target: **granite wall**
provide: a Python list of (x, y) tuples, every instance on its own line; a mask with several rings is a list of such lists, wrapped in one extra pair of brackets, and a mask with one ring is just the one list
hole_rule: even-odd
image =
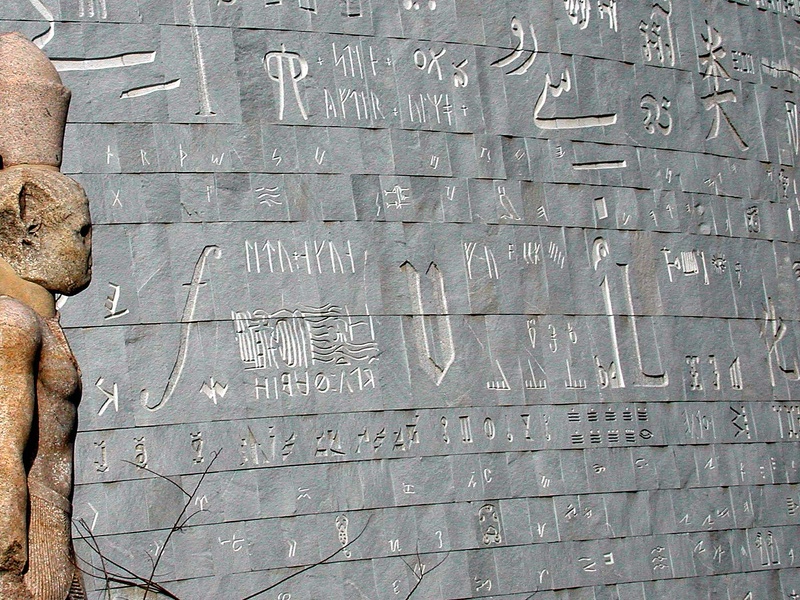
[[(800, 326), (800, 203), (794, 166), (800, 151), (797, 87), (800, 76), (800, 3), (792, 0), (7, 0), (0, 7), (0, 30), (21, 30), (44, 48), (73, 92), (63, 167), (88, 189), (95, 223), (95, 281), (83, 295), (62, 301), (63, 322), (82, 367), (85, 388), (77, 447), (75, 510), (77, 543), (95, 599), (106, 598), (103, 571), (154, 580), (181, 599), (447, 599), (481, 597), (545, 600), (800, 599)], [(137, 598), (130, 588), (111, 597)]]

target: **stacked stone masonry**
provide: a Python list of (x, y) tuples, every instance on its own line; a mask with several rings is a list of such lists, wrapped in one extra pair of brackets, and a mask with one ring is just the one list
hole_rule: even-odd
[[(92, 599), (105, 597), (101, 555), (187, 599), (245, 599), (305, 567), (312, 567), (256, 597), (282, 600), (491, 598), (549, 600), (798, 600), (800, 591), (800, 205), (795, 165), (800, 154), (800, 2), (787, 0), (8, 0), (0, 5), (0, 30), (22, 32), (44, 49), (73, 93), (62, 169), (81, 182), (93, 202), (95, 279), (86, 293), (62, 303), (63, 324), (83, 370), (84, 392), (76, 450), (75, 535), (83, 558)], [(184, 507), (192, 520), (174, 532)]]

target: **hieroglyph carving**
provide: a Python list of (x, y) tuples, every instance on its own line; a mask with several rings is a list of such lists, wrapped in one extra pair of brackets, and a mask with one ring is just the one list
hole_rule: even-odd
[(787, 380), (794, 381), (800, 380), (800, 370), (796, 356), (789, 361), (783, 350), (781, 343), (787, 332), (787, 327), (783, 320), (778, 314), (774, 302), (771, 298), (767, 298), (767, 302), (762, 315), (761, 335), (767, 347), (770, 379), (772, 387), (776, 386), (775, 370), (782, 374)]
[(200, 288), (208, 283), (202, 279), (208, 257), (212, 256), (217, 259), (221, 258), (221, 250), (216, 246), (206, 246), (202, 251), (196, 263), (190, 283), (188, 283), (189, 291), (181, 320), (181, 328), (178, 352), (175, 362), (164, 391), (160, 399), (154, 405), (150, 406), (150, 393), (144, 388), (140, 394), (140, 402), (145, 409), (152, 412), (162, 409), (171, 398), (181, 378), (188, 355), (188, 344), (194, 323), (194, 314), (198, 300)]
[(654, 3), (649, 20), (640, 22), (639, 29), (643, 38), (642, 52), (646, 62), (657, 63), (666, 66), (676, 66), (676, 54), (671, 22), (672, 6), (671, 0), (659, 0)]
[[(526, 34), (523, 24), (517, 17), (513, 17), (511, 21), (511, 27), (512, 35), (520, 41), (512, 52), (492, 63), (492, 67), (504, 68), (511, 65), (522, 57), (525, 50), (525, 38)], [(523, 75), (528, 71), (535, 61), (538, 55), (538, 42), (533, 25), (531, 23), (530, 28), (531, 48), (527, 57), (515, 67), (511, 70), (506, 72), (507, 75)]]
[(704, 69), (701, 74), (704, 79), (710, 79), (710, 93), (701, 97), (706, 111), (714, 111), (712, 125), (706, 137), (707, 141), (719, 137), (721, 123), (724, 119), (738, 146), (742, 151), (746, 151), (749, 147), (737, 130), (722, 105), (729, 102), (736, 103), (738, 98), (732, 89), (722, 89), (724, 81), (728, 82), (731, 78), (721, 61), (726, 55), (721, 34), (706, 22), (707, 33), (701, 35), (706, 51), (698, 57)]
[(540, 115), (546, 104), (548, 97), (559, 98), (563, 93), (572, 91), (572, 82), (569, 67), (562, 74), (558, 82), (554, 84), (549, 73), (545, 73), (545, 82), (541, 92), (535, 104), (534, 113), (534, 122), (539, 129), (550, 130), (558, 130), (577, 129), (608, 126), (617, 124), (618, 113), (610, 113), (570, 117), (541, 117)]
[[(657, 372), (647, 369), (645, 365), (634, 306), (630, 275), (630, 266), (625, 263), (614, 263), (616, 269), (609, 265), (604, 269), (600, 269), (601, 263), (610, 262), (606, 260), (610, 253), (609, 244), (602, 238), (597, 238), (593, 243), (592, 262), (595, 270), (604, 272), (600, 285), (608, 321), (613, 358), (606, 366), (595, 356), (598, 382), (601, 388), (625, 388), (626, 384), (622, 366), (619, 333), (624, 323), (630, 331), (636, 356), (636, 369), (633, 381), (633, 386), (663, 388), (669, 385), (668, 373), (664, 370)], [(615, 307), (612, 293), (613, 287), (609, 279), (615, 279), (614, 275), (621, 275), (624, 303), (622, 308)]]
[(0, 600), (77, 600), (86, 598), (80, 571), (76, 565), (71, 540), (73, 447), (77, 426), (77, 407), (81, 394), (80, 372), (59, 323), (54, 294), (74, 294), (88, 286), (91, 276), (91, 227), (87, 197), (79, 185), (59, 171), (66, 116), (70, 96), (53, 65), (37, 47), (18, 33), (0, 35), (0, 206)]
[[(431, 263), (425, 274), (425, 279), (430, 281), (429, 290), (423, 290), (423, 280), (418, 270), (410, 262), (405, 262), (400, 268), (407, 273), (412, 305), (414, 312), (411, 318), (413, 324), (415, 343), (419, 364), (438, 387), (455, 361), (455, 351), (443, 276), (435, 263)], [(429, 293), (432, 297), (433, 306), (428, 307), (425, 298)]]
[[(291, 83), (294, 96), (299, 110), (304, 120), (308, 120), (307, 112), (301, 97), (298, 82), (304, 79), (308, 74), (308, 63), (306, 59), (296, 52), (290, 52), (286, 50), (285, 45), (281, 44), (281, 50), (268, 52), (264, 57), (264, 67), (269, 78), (278, 84), (278, 93), (279, 121), (284, 119), (286, 103), (286, 84)], [(285, 71), (288, 70), (288, 82)]]

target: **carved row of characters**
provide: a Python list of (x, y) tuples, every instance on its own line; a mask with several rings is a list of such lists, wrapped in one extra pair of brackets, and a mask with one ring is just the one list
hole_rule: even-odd
[[(361, 87), (345, 84), (324, 87), (324, 97), (318, 100), (328, 119), (337, 119), (376, 122), (400, 115), (409, 122), (433, 127), (454, 126), (460, 109), (465, 117), (472, 97), (452, 96), (431, 88), (418, 93), (392, 94), (396, 98), (382, 100), (374, 85)], [(391, 73), (398, 56), (378, 56), (372, 46), (366, 47), (354, 39), (352, 43), (333, 44), (331, 57), (307, 57), (284, 43), (264, 54), (262, 60), (266, 76), (276, 84), (277, 119), (282, 122), (289, 109), (302, 121), (309, 119), (308, 94), (316, 95), (317, 89), (301, 90), (299, 84), (309, 75), (309, 64), (315, 62), (320, 66), (331, 60), (333, 72), (343, 77), (364, 80), (369, 70), (377, 78), (376, 65), (382, 65)], [(701, 76), (709, 81), (710, 93), (699, 99), (705, 110), (713, 113), (706, 141), (720, 137), (722, 127), (743, 153), (750, 147), (730, 117), (728, 103), (742, 102), (735, 89), (722, 83), (731, 77), (722, 60), (730, 54), (733, 70), (751, 74), (755, 69), (755, 60), (751, 54), (725, 49), (720, 32), (708, 24), (706, 33), (700, 35), (707, 51), (698, 57), (703, 66)], [(671, 21), (673, 10), (671, 0), (656, 0), (649, 18), (638, 23), (642, 44), (642, 60), (664, 66), (676, 66), (676, 43)], [(423, 45), (412, 49), (407, 61), (437, 82), (449, 79), (454, 89), (466, 88), (470, 81), (470, 57), (464, 58), (457, 45), (427, 47)], [(539, 114), (549, 96), (555, 99), (571, 90), (571, 75), (568, 68), (564, 73), (545, 73), (541, 93), (533, 111), (535, 124), (541, 129), (567, 129), (610, 126), (617, 123), (617, 113), (541, 118)], [(195, 115), (205, 119), (217, 118), (204, 43), (198, 22), (194, 0), (188, 2), (189, 28), (197, 73), (198, 109)], [(510, 25), (512, 36), (520, 41), (511, 54), (502, 55), (490, 64), (507, 70), (508, 75), (525, 75), (536, 59), (539, 49), (533, 26), (529, 36), (521, 19), (513, 15)], [(55, 62), (61, 71), (91, 71), (99, 69), (126, 68), (155, 62), (158, 50), (149, 50), (88, 59), (65, 59)], [(183, 81), (179, 78), (132, 87), (121, 92), (119, 101), (133, 102), (156, 93), (169, 93), (181, 87)], [(593, 3), (588, 0), (564, 0), (570, 22), (586, 28)], [(55, 37), (56, 25), (53, 13), (37, 0), (32, 5), (48, 24), (48, 30), (36, 39), (43, 48)], [(616, 0), (597, 0), (599, 19), (607, 19), (609, 29), (619, 30)], [(80, 16), (107, 18), (106, 0), (81, 0)], [(645, 118), (645, 128), (653, 133), (653, 122), (658, 122), (660, 131), (668, 133), (671, 125), (663, 125), (659, 114)], [(348, 16), (362, 16), (362, 8), (346, 2), (341, 11)], [(300, 8), (316, 13), (316, 0), (300, 0)], [(768, 58), (762, 66), (767, 74), (785, 69), (776, 68)], [(657, 97), (649, 93), (643, 97), (643, 108), (650, 113), (649, 101)], [(670, 101), (665, 98), (656, 109), (656, 113), (669, 110)], [(270, 0), (271, 4), (282, 4), (284, 0)]]
[[(195, 470), (210, 458), (208, 447), (228, 447), (235, 438), (239, 458), (231, 451), (219, 461), (216, 468), (227, 469), (409, 457), (434, 457), (446, 455), (475, 455), (485, 452), (513, 452), (596, 449), (614, 449), (633, 454), (664, 445), (668, 439), (677, 444), (723, 444), (715, 449), (701, 448), (700, 452), (710, 452), (706, 474), (696, 473), (698, 480), (724, 478), (732, 486), (750, 482), (761, 483), (791, 482), (790, 471), (794, 468), (774, 456), (756, 473), (748, 462), (738, 469), (737, 446), (748, 443), (749, 453), (764, 449), (763, 443), (790, 443), (800, 439), (800, 407), (793, 405), (759, 403), (739, 404), (680, 402), (631, 406), (618, 404), (532, 407), (513, 409), (488, 408), (446, 412), (430, 409), (402, 419), (403, 412), (358, 421), (351, 414), (313, 418), (284, 417), (280, 420), (259, 419), (224, 427), (211, 425), (161, 426), (165, 430), (183, 431), (184, 445), (166, 449), (158, 438), (123, 428), (85, 448), (96, 473), (106, 474), (104, 481), (130, 471), (120, 460), (147, 468), (150, 456), (173, 456), (175, 463), (168, 466), (169, 474), (180, 468)], [(96, 433), (86, 433), (81, 443), (98, 438)], [(730, 472), (715, 468), (719, 459)], [(180, 451), (184, 458), (182, 465), (173, 452)], [(116, 473), (108, 473), (114, 463)], [(178, 439), (173, 433), (168, 439)]]
[[(369, 175), (236, 173), (192, 176), (188, 191), (174, 197), (196, 218), (209, 223), (227, 220), (235, 212), (237, 220), (275, 223), (295, 221), (312, 222), (334, 219), (341, 222), (389, 222), (538, 225), (556, 227), (594, 227), (612, 230), (698, 233), (703, 235), (795, 241), (800, 238), (800, 196), (792, 168), (778, 165), (749, 165), (745, 160), (700, 160), (696, 167), (692, 156), (655, 152), (636, 172), (648, 182), (646, 188), (626, 182), (600, 187), (564, 173), (581, 148), (518, 137), (496, 143), (491, 139), (439, 137), (429, 153), (420, 153), (420, 163), (407, 169), (417, 175)], [(180, 219), (173, 209), (151, 213), (132, 198), (130, 174), (113, 176), (87, 176), (105, 200), (100, 208), (104, 222), (147, 222), (148, 218), (172, 222)], [(329, 252), (339, 253), (338, 262), (353, 262), (346, 247), (325, 248), (326, 240), (308, 240), (311, 263), (304, 270), (321, 273)], [(475, 164), (457, 166), (478, 175), (485, 166), (487, 177), (451, 177), (453, 155), (474, 155)], [(556, 178), (532, 175), (530, 159), (537, 154), (540, 171), (545, 163), (560, 173)], [(170, 175), (154, 174), (146, 177), (155, 184), (166, 185)], [(320, 146), (306, 152), (328, 159), (332, 154)], [(287, 242), (276, 233), (260, 242)], [(561, 205), (567, 201), (575, 210), (565, 211)], [(281, 150), (275, 148), (275, 156), (282, 162)], [(736, 179), (752, 182), (749, 189)], [(281, 259), (276, 246), (271, 253)]]
[[(578, 575), (587, 586), (594, 577), (612, 576), (616, 582), (679, 578), (694, 575), (694, 567), (706, 574), (789, 568), (796, 565), (796, 525), (784, 525), (780, 516), (753, 518), (768, 513), (762, 499), (752, 500), (746, 492), (731, 499), (715, 493), (705, 499), (700, 489), (695, 494), (676, 491), (651, 493), (637, 492), (473, 502), (450, 502), (443, 504), (433, 519), (414, 506), (295, 516), (284, 519), (280, 531), (272, 520), (240, 521), (199, 526), (207, 542), (260, 563), (267, 549), (259, 547), (257, 540), (272, 539), (269, 550), (292, 564), (313, 563), (320, 544), (340, 550), (345, 561), (417, 555), (422, 569), (435, 558), (428, 553), (455, 553), (485, 549), (493, 556), (503, 556), (503, 548), (513, 549), (518, 560), (521, 548), (539, 567), (528, 575), (546, 587), (562, 585), (564, 578)], [(542, 551), (545, 543), (551, 549), (564, 542), (570, 542), (570, 557), (560, 564), (553, 563), (548, 553)], [(221, 494), (202, 495), (199, 509), (213, 517), (220, 509)], [(313, 504), (317, 497), (315, 489), (299, 487), (296, 502)], [(105, 510), (95, 512), (94, 526), (99, 530), (107, 528)], [(625, 552), (624, 547), (633, 541), (648, 551), (637, 553)], [(311, 522), (318, 536), (310, 540), (307, 534)], [(682, 507), (694, 500), (691, 514), (682, 512)], [(493, 571), (483, 582), (494, 579), (493, 586), (500, 587)], [(673, 504), (678, 508), (649, 512)], [(796, 494), (796, 489), (783, 488), (782, 492)], [(775, 519), (775, 524), (759, 523)]]
[[(686, 355), (681, 374), (674, 371), (674, 359), (659, 351), (657, 320), (669, 317), (637, 316), (629, 264), (610, 259), (610, 247), (605, 238), (597, 237), (592, 244), (591, 260), (596, 282), (596, 310), (604, 309), (605, 319), (567, 318), (526, 317), (527, 339), (519, 357), (493, 356), (498, 341), (489, 343), (488, 359), (495, 376), (484, 385), (488, 391), (508, 392), (524, 383), (524, 390), (552, 390), (561, 380), (568, 390), (643, 388), (666, 388), (680, 375), (686, 394), (744, 390), (745, 378), (765, 380), (756, 374), (765, 371), (772, 388), (800, 380), (800, 374), (790, 324), (783, 320), (774, 301), (767, 297), (761, 317), (752, 323), (753, 342), (764, 349), (762, 357), (747, 365), (729, 346)], [(256, 400), (275, 400), (319, 394), (376, 390), (376, 366), (380, 344), (369, 308), (356, 315), (348, 309), (329, 305), (323, 307), (274, 312), (233, 311), (234, 333), (241, 359), (247, 368), (274, 370), (255, 383)], [(413, 346), (405, 348), (413, 377), (420, 368), (436, 386), (441, 386), (457, 359), (461, 335), (454, 335), (454, 317), (460, 325), (465, 318), (450, 313), (447, 282), (435, 262), (422, 273), (408, 261), (399, 266), (407, 282), (410, 313), (405, 321)], [(175, 364), (159, 400), (151, 400), (149, 390), (142, 390), (140, 401), (150, 412), (162, 409), (173, 395), (186, 367), (200, 290), (206, 283), (203, 270), (210, 255), (219, 259), (223, 252), (214, 245), (204, 249), (194, 269), (182, 318)], [(713, 255), (707, 262), (704, 251), (682, 251), (678, 256), (667, 247), (661, 248), (668, 280), (693, 276), (708, 285), (711, 268), (723, 275), (728, 265), (724, 255)], [(479, 261), (475, 257), (476, 243), (464, 243), (464, 262), (468, 283), (484, 259), (490, 280), (500, 276), (493, 252), (485, 244)], [(119, 411), (119, 391), (116, 383), (101, 375), (96, 385), (105, 397), (99, 417), (112, 405)], [(227, 393), (227, 382), (213, 379), (198, 388), (215, 403)], [(266, 262), (274, 274), (275, 264), (290, 265), (303, 257), (284, 249), (274, 259), (269, 251)], [(549, 255), (556, 269), (564, 267), (564, 252), (551, 241)], [(261, 245), (245, 244), (246, 264), (260, 268), (260, 259), (250, 260), (250, 250), (256, 251)], [(589, 324), (591, 344), (587, 348), (575, 323)], [(346, 272), (342, 258), (332, 252), (333, 242), (328, 242), (331, 264)], [(107, 307), (115, 314), (120, 314), (116, 296), (108, 298)], [(312, 258), (306, 243), (305, 265), (311, 271)], [(531, 245), (527, 256), (538, 256), (541, 249)], [(313, 370), (322, 365), (336, 370)], [(657, 349), (644, 353), (644, 347)]]
[[(587, 451), (575, 461), (554, 461), (551, 453), (545, 453), (540, 460), (509, 456), (440, 457), (421, 462), (416, 459), (400, 459), (378, 464), (359, 463), (358, 469), (346, 468), (353, 481), (350, 493), (363, 497), (363, 509), (489, 501), (512, 485), (516, 497), (500, 503), (516, 507), (515, 514), (535, 510), (538, 534), (532, 541), (549, 542), (582, 539), (600, 539), (635, 533), (629, 529), (662, 534), (800, 525), (800, 489), (797, 482), (798, 468), (793, 468), (794, 483), (776, 483), (776, 466), (790, 459), (791, 449), (762, 456), (757, 460), (725, 464), (735, 453), (696, 447), (676, 447), (676, 457), (667, 449), (638, 449), (624, 455)], [(341, 471), (331, 467), (329, 478), (318, 478), (319, 466), (307, 465), (286, 470), (274, 468), (258, 473), (240, 469), (238, 473), (254, 486), (264, 481), (278, 482), (281, 504), (261, 507), (261, 511), (275, 517), (328, 512), (318, 504), (337, 492)], [(199, 506), (213, 514), (206, 515), (206, 523), (224, 511), (226, 522), (245, 517), (226, 509), (224, 498), (231, 493), (231, 471), (214, 471), (207, 475)], [(124, 505), (123, 490), (108, 488), (107, 506)], [(114, 526), (103, 514), (102, 534), (110, 533)], [(579, 466), (581, 470), (562, 476), (559, 467)], [(143, 481), (130, 485), (139, 490), (148, 484)], [(619, 522), (626, 517), (635, 518), (636, 524)], [(609, 519), (615, 519), (612, 530), (605, 526)], [(758, 445), (757, 451), (771, 448), (766, 445)], [(367, 473), (382, 473), (376, 480)], [(94, 509), (101, 513), (105, 507), (98, 505)]]

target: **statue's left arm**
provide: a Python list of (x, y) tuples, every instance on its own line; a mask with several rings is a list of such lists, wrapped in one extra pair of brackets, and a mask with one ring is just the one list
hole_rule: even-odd
[(39, 322), (30, 309), (20, 303), (5, 297), (0, 297), (0, 600), (25, 600), (32, 597), (23, 583), (22, 576), (27, 563), (27, 528), (28, 494), (24, 455), (31, 432), (35, 409), (37, 363), (41, 344), (41, 332)]

